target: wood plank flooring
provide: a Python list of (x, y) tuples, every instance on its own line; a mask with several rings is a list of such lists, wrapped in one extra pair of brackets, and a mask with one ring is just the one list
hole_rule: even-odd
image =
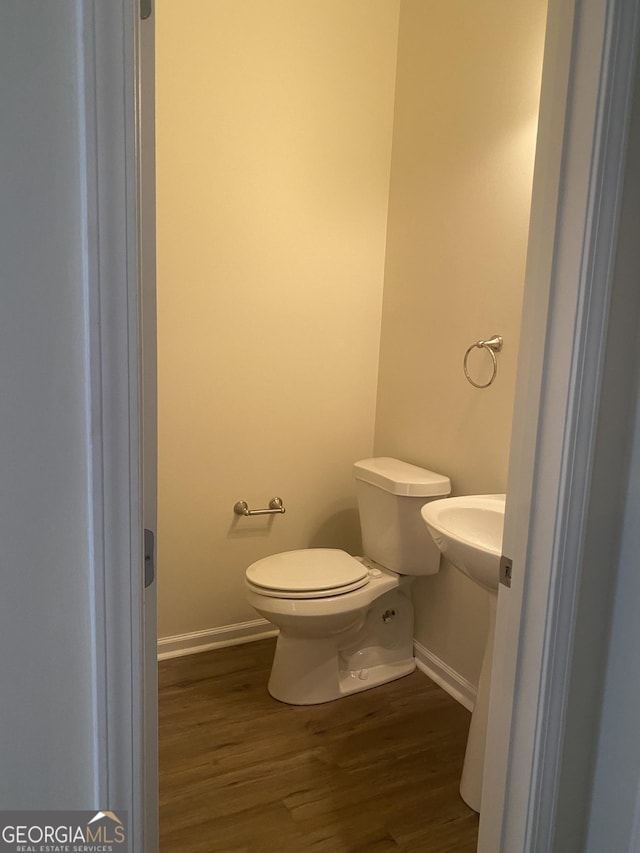
[(276, 640), (267, 640), (165, 661), (159, 664), (160, 802), (160, 853), (390, 853), (395, 850), (428, 853), (471, 853), (476, 850), (478, 818), (459, 798), (458, 789), (470, 714), (419, 671), (392, 683), (324, 705), (301, 707), (284, 705), (271, 698), (265, 690)]

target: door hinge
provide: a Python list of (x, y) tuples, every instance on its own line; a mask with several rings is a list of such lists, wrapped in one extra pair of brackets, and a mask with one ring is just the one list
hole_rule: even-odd
[(511, 558), (502, 555), (500, 561), (500, 583), (509, 588), (511, 587), (513, 562)]
[(152, 0), (140, 0), (140, 15), (142, 20), (146, 20), (151, 16), (152, 12)]
[(144, 529), (144, 585), (146, 589), (153, 583), (155, 575), (155, 565), (154, 542), (155, 538), (153, 530), (148, 529)]

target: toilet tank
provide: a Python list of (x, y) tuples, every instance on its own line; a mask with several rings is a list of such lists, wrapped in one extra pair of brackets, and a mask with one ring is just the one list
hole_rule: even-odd
[(449, 496), (451, 489), (449, 477), (388, 457), (378, 457), (354, 463), (354, 473), (362, 534), (364, 556), (397, 573), (418, 576), (438, 573), (440, 564), (440, 554), (420, 514), (421, 507), (427, 502)]

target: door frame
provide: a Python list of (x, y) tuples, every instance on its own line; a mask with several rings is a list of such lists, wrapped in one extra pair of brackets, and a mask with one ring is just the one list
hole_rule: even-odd
[(143, 431), (140, 236), (138, 41), (139, 0), (106, 3), (101, 0), (75, 0), (78, 28), (77, 87), (80, 104), (79, 132), (82, 155), (79, 165), (82, 184), (83, 241), (86, 288), (86, 341), (90, 436), (89, 462), (90, 526), (89, 534), (93, 583), (92, 620), (95, 681), (94, 755), (96, 806), (127, 814), (130, 850), (157, 853), (157, 840), (147, 824), (147, 815), (156, 813), (157, 793), (145, 783), (145, 735), (150, 727), (145, 719), (145, 647), (143, 509)]
[[(561, 742), (573, 648), (573, 634), (594, 450), (593, 442), (603, 365), (611, 274), (611, 248), (615, 243), (622, 159), (629, 113), (629, 83), (635, 58), (639, 0), (550, 0), (523, 326), (508, 492), (504, 551), (514, 558), (513, 587), (500, 592), (494, 674), (502, 673), (514, 692), (494, 690), (490, 716), (490, 743), (479, 848), (486, 851), (545, 850), (543, 829), (553, 827)], [(137, 125), (139, 0), (105, 4), (102, 0), (79, 0), (85, 21), (82, 51), (85, 95), (86, 190), (91, 333), (88, 340), (94, 447), (92, 470), (94, 510), (93, 538), (98, 592), (94, 623), (99, 673), (97, 706), (104, 710), (96, 722), (100, 787), (111, 807), (129, 810), (134, 849), (153, 853), (145, 831), (144, 611), (142, 577), (142, 362)], [(594, 56), (603, 58), (595, 69)]]
[[(552, 0), (549, 4), (522, 325), (508, 484), (503, 553), (514, 559), (512, 588), (500, 586), (479, 846), (481, 853), (552, 850), (563, 761), (570, 687), (580, 651), (575, 640), (580, 611), (587, 530), (597, 522), (608, 537), (618, 520), (605, 514), (594, 521), (591, 501), (602, 485), (594, 471), (600, 402), (608, 338), (617, 334), (609, 313), (638, 41), (638, 0), (581, 0), (575, 3)], [(604, 606), (596, 615), (599, 633), (606, 633), (610, 612)], [(589, 802), (577, 797), (573, 807), (583, 814)], [(607, 414), (614, 418), (629, 414), (622, 409)], [(622, 441), (615, 452), (628, 453)]]

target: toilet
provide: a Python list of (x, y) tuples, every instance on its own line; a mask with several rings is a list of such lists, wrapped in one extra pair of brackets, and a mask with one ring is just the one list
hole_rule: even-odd
[(382, 457), (358, 461), (354, 466), (364, 557), (355, 557), (342, 550), (324, 548), (296, 550), (272, 555), (254, 562), (246, 571), (245, 582), (248, 601), (259, 614), (280, 628), (268, 688), (270, 694), (277, 700), (296, 705), (325, 703), (399, 678), (415, 670), (413, 651), (413, 608), (409, 588), (414, 577), (438, 573), (441, 557), (419, 513), (423, 504), (450, 494), (450, 478), (395, 459)]

